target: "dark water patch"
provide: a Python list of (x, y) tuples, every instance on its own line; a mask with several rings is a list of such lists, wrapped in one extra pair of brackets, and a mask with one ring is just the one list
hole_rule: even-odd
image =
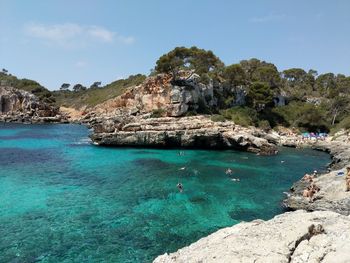
[(139, 155), (151, 154), (149, 155), (153, 154), (156, 154), (157, 152), (146, 150), (134, 150), (133, 152), (132, 150), (132, 154)]
[(260, 218), (261, 219), (263, 219), (267, 216), (261, 216), (264, 214), (260, 211), (256, 211), (251, 209), (246, 209), (239, 207), (234, 207), (236, 208), (232, 211), (228, 212), (229, 216), (233, 219), (237, 221), (252, 221), (252, 220)]
[(51, 139), (56, 137), (47, 133), (35, 132), (35, 130), (24, 130), (26, 131), (19, 132), (14, 135), (2, 136), (0, 136), (0, 140), (12, 140), (29, 139)]
[(141, 158), (133, 161), (133, 164), (138, 166), (150, 168), (148, 169), (162, 169), (169, 168), (171, 165), (168, 163), (159, 159), (153, 158)]
[(32, 150), (34, 149), (12, 148), (1, 148), (0, 161), (0, 165), (8, 166), (19, 165), (24, 165), (37, 163), (41, 164), (50, 162), (54, 159), (56, 163), (57, 162), (63, 161), (55, 150), (51, 149), (40, 149)]

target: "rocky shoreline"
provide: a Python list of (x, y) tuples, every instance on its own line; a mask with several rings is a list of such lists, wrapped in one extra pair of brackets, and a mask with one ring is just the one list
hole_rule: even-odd
[(107, 146), (129, 146), (152, 147), (162, 147), (167, 148), (171, 147), (190, 148), (230, 149), (241, 150), (266, 155), (272, 155), (277, 153), (277, 147), (266, 139), (255, 134), (255, 130), (241, 127), (231, 122), (214, 122), (207, 116), (178, 117), (169, 117), (151, 118), (147, 115), (135, 116), (125, 115), (103, 119), (98, 118), (90, 121), (94, 131), (91, 138), (95, 144)]
[[(293, 210), (302, 209), (309, 211), (324, 210), (334, 211), (341, 214), (348, 215), (350, 214), (350, 192), (346, 191), (345, 177), (346, 171), (346, 166), (348, 166), (350, 161), (350, 144), (348, 135), (345, 133), (339, 133), (334, 136), (324, 141), (320, 141), (312, 143), (309, 146), (316, 150), (327, 151), (332, 157), (332, 161), (329, 167), (329, 173), (317, 175), (310, 183), (306, 180), (302, 179), (296, 182), (291, 188), (291, 192), (288, 198), (284, 202), (285, 206), (289, 209)], [(321, 189), (315, 195), (314, 199), (311, 203), (308, 198), (303, 197), (303, 191), (312, 183), (316, 185)]]

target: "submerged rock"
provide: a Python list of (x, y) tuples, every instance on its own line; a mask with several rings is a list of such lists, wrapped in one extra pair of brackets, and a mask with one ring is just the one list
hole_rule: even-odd
[(180, 249), (176, 252), (159, 256), (152, 262), (157, 263), (167, 263), (216, 262), (264, 262), (268, 263), (275, 262), (296, 262), (335, 262), (339, 263), (344, 262), (350, 262), (350, 218), (330, 211), (321, 211), (309, 213), (300, 210), (279, 215), (268, 221), (258, 220), (240, 223), (234, 226), (222, 229), (184, 248)]

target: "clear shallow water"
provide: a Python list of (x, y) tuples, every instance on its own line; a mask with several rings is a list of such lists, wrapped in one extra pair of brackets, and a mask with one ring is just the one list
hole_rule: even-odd
[[(88, 131), (85, 127), (76, 125), (25, 125), (0, 123), (0, 262), (150, 262), (157, 255), (173, 251), (215, 231), (220, 228), (256, 218), (268, 219), (281, 212), (280, 203), (291, 184), (307, 171), (322, 170), (330, 160), (328, 154), (309, 150), (283, 149), (279, 155), (271, 157), (256, 156), (252, 154), (232, 151), (185, 150), (185, 156), (178, 156), (179, 150), (132, 149), (128, 148), (106, 148), (89, 145)], [(233, 182), (224, 172), (229, 166), (235, 172), (231, 177), (240, 178), (240, 182)], [(178, 182), (184, 183), (184, 193), (178, 193), (176, 186)]]

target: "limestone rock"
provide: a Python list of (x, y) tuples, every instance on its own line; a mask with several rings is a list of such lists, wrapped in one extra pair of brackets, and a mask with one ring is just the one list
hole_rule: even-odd
[(184, 248), (180, 249), (176, 252), (159, 256), (152, 262), (157, 263), (182, 263), (201, 262), (205, 263), (216, 262), (233, 262), (250, 263), (255, 262), (278, 263), (289, 262), (293, 263), (332, 262), (350, 262), (350, 218), (330, 211), (319, 211), (310, 213), (300, 210), (298, 211), (281, 214), (268, 221), (256, 220), (246, 223), (247, 222), (240, 223), (234, 226), (222, 229)]
[(310, 202), (308, 198), (303, 197), (303, 191), (310, 183), (306, 182), (302, 179), (297, 182), (291, 187), (291, 191), (288, 197), (284, 202), (286, 207), (293, 210), (300, 209), (304, 209), (309, 211), (322, 210), (328, 210), (337, 212), (346, 215), (350, 215), (350, 192), (346, 192), (345, 181), (345, 177), (346, 171), (345, 167), (349, 165), (350, 159), (350, 145), (349, 138), (347, 134), (340, 135), (332, 137), (324, 141), (315, 141), (310, 143), (310, 146), (315, 149), (329, 152), (333, 159), (330, 165), (331, 172), (318, 175), (313, 181), (321, 190), (315, 194), (315, 198), (313, 202)]
[(152, 112), (156, 110), (160, 110), (164, 111), (164, 116), (178, 117), (183, 116), (190, 111), (198, 110), (201, 107), (212, 107), (216, 105), (216, 101), (214, 97), (213, 84), (211, 83), (206, 84), (200, 83), (198, 81), (199, 76), (190, 72), (180, 72), (180, 74), (176, 81), (172, 80), (172, 76), (169, 74), (160, 74), (147, 78), (141, 85), (129, 88), (126, 92), (116, 98), (107, 101), (95, 107), (92, 111), (108, 114), (112, 117), (114, 109), (119, 108), (129, 109), (132, 108), (143, 114)]
[(10, 87), (6, 86), (0, 86), (0, 121), (13, 122), (24, 122), (28, 123), (35, 122), (60, 122), (62, 118), (60, 116), (58, 107), (55, 107), (42, 102), (34, 95), (28, 92)]
[(97, 118), (91, 122), (94, 132), (91, 139), (97, 144), (101, 145), (124, 146), (163, 147), (189, 147), (200, 148), (223, 149), (236, 149), (269, 155), (277, 152), (276, 146), (270, 143), (265, 139), (254, 136), (251, 132), (252, 130), (237, 126), (232, 122), (214, 122), (207, 116), (203, 115), (177, 118), (173, 117), (149, 118), (148, 115), (142, 116), (119, 115), (111, 118)]

